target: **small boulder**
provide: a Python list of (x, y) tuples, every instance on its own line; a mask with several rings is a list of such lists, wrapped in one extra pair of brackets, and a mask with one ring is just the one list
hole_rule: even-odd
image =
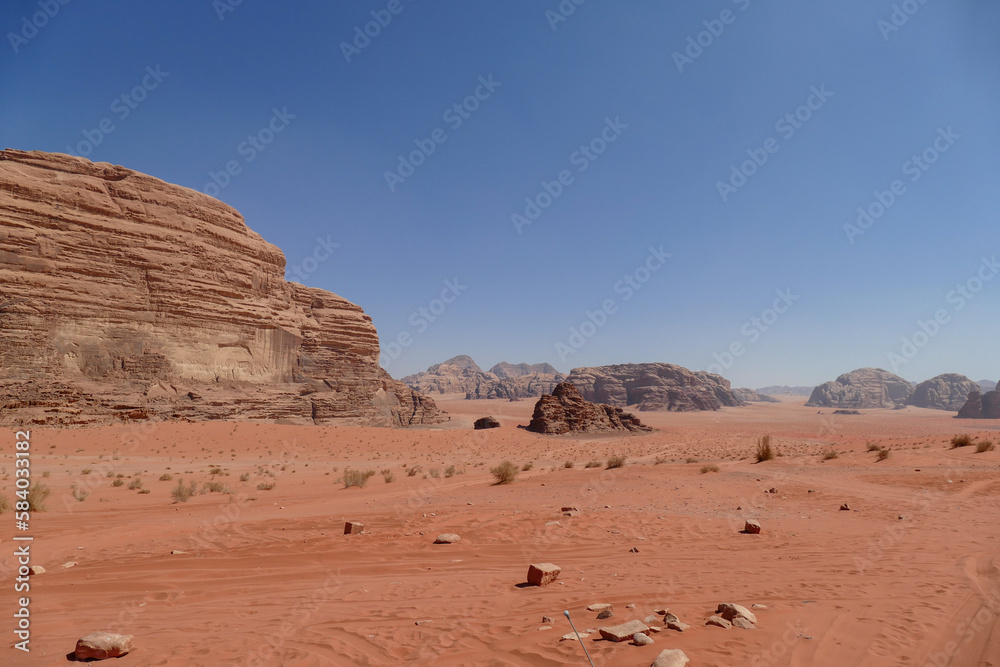
[(364, 529), (364, 524), (360, 522), (348, 521), (345, 525), (344, 534), (347, 535), (358, 534), (363, 533)]
[(452, 533), (447, 533), (439, 535), (435, 540), (433, 544), (451, 544), (459, 542), (461, 539), (459, 535)]
[(105, 632), (93, 632), (77, 641), (74, 655), (76, 659), (81, 661), (90, 659), (99, 660), (124, 656), (133, 650), (134, 635), (124, 635)]
[(628, 641), (634, 638), (636, 633), (644, 633), (648, 631), (648, 627), (640, 621), (634, 620), (620, 625), (598, 628), (601, 635), (606, 641), (621, 642)]
[(633, 636), (632, 643), (636, 646), (643, 646), (650, 645), (654, 643), (653, 639), (649, 637), (649, 636), (642, 632), (638, 632)]
[(28, 572), (29, 575), (34, 575), (43, 574), (46, 572), (45, 568), (39, 565), (34, 565), (29, 567)]
[(643, 622), (647, 624), (655, 623), (660, 621), (660, 617), (654, 614), (646, 617)]
[(840, 511), (850, 511), (850, 507), (848, 503), (845, 503), (840, 506)]
[(712, 625), (726, 629), (730, 629), (732, 626), (731, 622), (721, 617), (722, 616), (713, 615), (706, 621), (706, 625)]
[(754, 624), (757, 622), (756, 616), (746, 608), (738, 604), (726, 603), (720, 603), (717, 608), (716, 613), (720, 615), (725, 619), (731, 621), (738, 617), (744, 618)]
[[(560, 641), (576, 641), (577, 637), (576, 633), (570, 633), (563, 635), (560, 639)], [(587, 639), (591, 634), (584, 632), (579, 634), (579, 639)]]
[(629, 550), (630, 553), (638, 553), (639, 551), (637, 547), (634, 547)]
[(761, 530), (761, 525), (758, 521), (754, 520), (746, 520), (744, 529), (746, 533), (755, 534), (760, 534)]
[(543, 616), (541, 622), (544, 624), (549, 625), (554, 623), (553, 617)]
[(607, 603), (595, 603), (587, 606), (587, 611), (594, 612), (599, 612), (607, 610), (613, 610), (613, 604)]
[(497, 428), (501, 426), (500, 422), (491, 416), (478, 418), (474, 423), (474, 429), (479, 430)]
[(528, 583), (537, 586), (544, 586), (556, 580), (561, 570), (558, 566), (549, 563), (530, 564), (527, 579)]
[(662, 651), (655, 661), (651, 665), (651, 667), (684, 667), (691, 661), (681, 649), (667, 649)]
[(737, 617), (732, 620), (732, 626), (738, 628), (743, 629), (752, 630), (756, 629), (756, 626), (748, 620), (742, 617)]
[(614, 615), (612, 610), (606, 609), (598, 613), (597, 618), (599, 620), (605, 620), (612, 617)]

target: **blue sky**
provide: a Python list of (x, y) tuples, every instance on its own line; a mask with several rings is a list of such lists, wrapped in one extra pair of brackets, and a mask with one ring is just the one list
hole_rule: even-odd
[[(946, 371), (999, 379), (1000, 277), (991, 259), (999, 254), (1000, 168), (1000, 7), (989, 1), (721, 0), (696, 3), (583, 1), (431, 2), (424, 0), (280, 3), (189, 0), (162, 3), (38, 0), (0, 6), (0, 129), (3, 147), (79, 153), (216, 195), (242, 212), (251, 228), (286, 252), (292, 279), (342, 294), (372, 315), (384, 345), (383, 365), (397, 378), (464, 352), (486, 367), (500, 361), (550, 362), (560, 369), (610, 363), (663, 361), (720, 372), (739, 386), (819, 383), (859, 366), (883, 366), (916, 382)], [(858, 227), (859, 207), (875, 214)]]

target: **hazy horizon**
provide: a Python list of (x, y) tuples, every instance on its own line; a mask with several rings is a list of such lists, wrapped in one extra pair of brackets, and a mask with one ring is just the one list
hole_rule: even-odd
[(250, 228), (283, 250), (290, 279), (341, 294), (371, 314), (383, 345), (383, 365), (396, 379), (465, 353), (486, 369), (500, 361), (551, 364), (564, 373), (574, 367), (661, 361), (719, 373), (738, 386), (818, 385), (858, 367), (882, 367), (915, 383), (951, 371), (973, 379), (1000, 378), (1000, 359), (991, 354), (1000, 326), (997, 225), (1000, 130), (997, 125), (1000, 7), (980, 0), (951, 3), (718, 1), (696, 7), (558, 0), (441, 6), (394, 0), (310, 7), (183, 0), (165, 6), (56, 2), (48, 15), (36, 0), (1, 7), (4, 147), (71, 153), (128, 167), (217, 197), (243, 213)]

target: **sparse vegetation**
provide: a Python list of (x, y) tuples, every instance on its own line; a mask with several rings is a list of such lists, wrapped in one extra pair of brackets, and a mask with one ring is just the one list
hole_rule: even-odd
[(436, 479), (440, 478), (440, 470), (436, 468), (432, 468), (428, 470), (430, 477)]
[(700, 460), (694, 457), (689, 457), (685, 459), (685, 463), (689, 464), (698, 463), (699, 461)]
[(383, 469), (381, 473), (384, 479), (385, 483), (391, 483), (395, 481), (395, 477), (392, 471), (388, 469)]
[(822, 456), (822, 460), (826, 461), (827, 460), (838, 459), (839, 455), (836, 451), (831, 449), (824, 452)]
[(712, 472), (719, 472), (719, 467), (715, 465), (706, 465), (701, 468), (700, 473), (704, 474)]
[(159, 480), (160, 481), (170, 481), (174, 478), (173, 477), (170, 473), (164, 473), (158, 478)]
[(135, 477), (128, 485), (128, 490), (137, 490), (142, 488), (143, 484), (141, 478)]
[(883, 461), (889, 458), (891, 452), (887, 447), (882, 449), (878, 450), (877, 461)]
[(957, 448), (967, 446), (971, 446), (973, 443), (972, 437), (967, 434), (960, 434), (962, 435), (957, 435), (952, 438), (951, 441), (952, 448)]
[(606, 465), (606, 469), (611, 469), (620, 468), (624, 466), (626, 462), (626, 457), (622, 455), (616, 455), (618, 454), (610, 456), (607, 460)]
[(0, 496), (0, 514), (11, 510), (12, 506), (9, 500), (6, 496)]
[(32, 512), (39, 512), (46, 511), (46, 501), (51, 492), (49, 487), (40, 483), (34, 483), (28, 488), (27, 495), (28, 509)]
[(457, 474), (456, 466), (450, 465), (445, 469), (444, 474), (446, 478), (450, 478)]
[(407, 469), (406, 473), (408, 477), (413, 477), (417, 475), (421, 470), (420, 466), (414, 466)]
[(186, 502), (192, 497), (197, 494), (197, 482), (193, 480), (187, 485), (185, 485), (183, 479), (179, 479), (176, 487), (172, 490), (171, 494), (176, 502)]
[(223, 493), (227, 490), (225, 486), (222, 482), (214, 481), (204, 483), (202, 490), (202, 493)]
[(979, 441), (976, 445), (976, 453), (983, 453), (995, 450), (995, 444), (991, 441)]
[(866, 452), (876, 452), (881, 449), (880, 445), (871, 441), (866, 441)]
[(251, 476), (249, 472), (244, 472), (246, 473), (241, 474), (238, 481), (245, 482), (249, 481)]
[(376, 474), (374, 470), (367, 470), (365, 471), (345, 469), (343, 476), (343, 483), (345, 488), (357, 487), (362, 488), (366, 485), (369, 479)]
[(523, 471), (529, 471), (533, 468), (533, 464), (532, 462), (528, 462), (524, 464), (523, 465), (521, 469)]
[(658, 465), (667, 463), (668, 459), (665, 457), (661, 456), (657, 456), (655, 460), (654, 461), (654, 465)]
[(596, 460), (592, 460), (585, 464), (585, 468), (598, 468), (602, 465), (600, 461)]
[(75, 485), (73, 485), (71, 489), (72, 495), (75, 500), (82, 502), (90, 495), (89, 491), (80, 488)]
[(257, 486), (257, 490), (262, 491), (269, 491), (274, 489), (277, 483), (273, 482), (260, 482)]
[(112, 482), (112, 487), (120, 487), (124, 485), (124, 480), (121, 478), (115, 478)]
[(88, 475), (92, 473), (93, 472), (92, 469), (88, 468), (81, 470), (81, 474), (86, 475)]
[(774, 459), (776, 453), (771, 443), (771, 435), (766, 435), (758, 439), (756, 451), (756, 459), (758, 463)]
[(221, 467), (214, 467), (210, 469), (209, 474), (214, 475), (221, 475), (223, 471)]
[(518, 474), (518, 467), (510, 461), (504, 461), (498, 466), (491, 468), (490, 472), (496, 480), (497, 485), (514, 483)]
[(564, 468), (567, 469), (572, 469), (574, 466), (574, 462), (570, 460), (568, 460), (564, 462)]

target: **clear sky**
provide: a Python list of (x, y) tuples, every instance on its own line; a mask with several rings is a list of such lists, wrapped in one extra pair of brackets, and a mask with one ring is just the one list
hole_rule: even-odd
[(242, 212), (251, 228), (286, 252), (291, 279), (342, 294), (372, 315), (384, 345), (383, 365), (397, 378), (464, 352), (487, 368), (498, 361), (550, 362), (558, 368), (660, 360), (720, 372), (739, 386), (819, 383), (857, 367), (878, 365), (916, 382), (946, 371), (1000, 379), (1000, 269), (991, 263), (1000, 253), (1000, 5), (990, 0), (772, 0), (717, 0), (694, 3), (610, 0), (267, 2), (260, 0), (174, 0), (170, 3), (39, 0), (0, 4), (0, 131), (4, 147), (84, 154), (218, 196)]

